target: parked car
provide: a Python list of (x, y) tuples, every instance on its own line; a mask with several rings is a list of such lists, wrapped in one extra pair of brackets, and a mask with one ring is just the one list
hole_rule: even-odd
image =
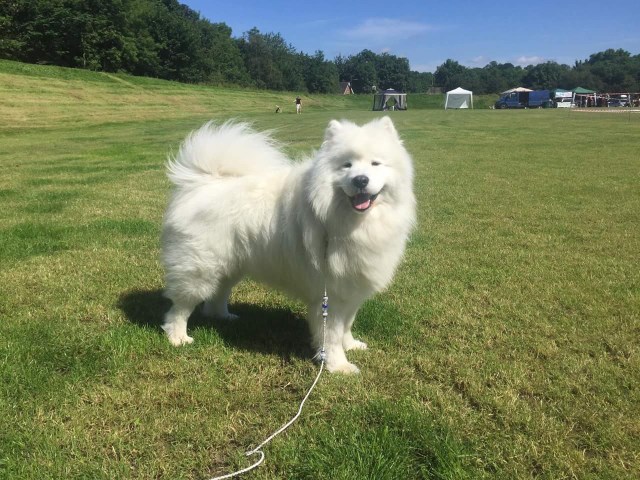
[(610, 107), (625, 107), (629, 105), (627, 100), (623, 99), (616, 98), (612, 98), (607, 101), (607, 106)]
[(502, 95), (494, 105), (496, 109), (521, 108), (545, 108), (551, 106), (553, 102), (550, 99), (550, 90), (537, 90), (539, 91), (523, 92), (512, 92)]

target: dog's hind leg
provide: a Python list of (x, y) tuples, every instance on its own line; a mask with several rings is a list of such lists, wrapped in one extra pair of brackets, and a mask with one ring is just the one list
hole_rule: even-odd
[(177, 346), (188, 344), (193, 342), (193, 338), (187, 335), (187, 325), (188, 319), (196, 306), (199, 302), (196, 300), (173, 300), (173, 305), (165, 316), (165, 321), (162, 328), (166, 333), (169, 340), (172, 345)]
[(238, 282), (234, 279), (226, 279), (221, 281), (220, 281), (213, 296), (206, 300), (203, 306), (203, 314), (208, 317), (213, 317), (226, 320), (234, 320), (238, 318), (238, 316), (229, 312), (228, 309), (228, 301), (230, 297), (233, 286)]
[(171, 344), (175, 346), (192, 343), (194, 339), (187, 335), (187, 324), (189, 317), (198, 304), (210, 296), (216, 284), (204, 271), (195, 269), (184, 269), (180, 271), (169, 270), (166, 277), (167, 285), (164, 295), (174, 303), (171, 308), (166, 314), (162, 328), (166, 333)]

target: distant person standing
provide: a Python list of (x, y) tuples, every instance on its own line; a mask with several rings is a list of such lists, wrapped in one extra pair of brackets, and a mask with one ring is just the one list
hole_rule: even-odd
[(301, 99), (298, 95), (298, 97), (296, 97), (296, 113), (299, 114), (301, 113)]

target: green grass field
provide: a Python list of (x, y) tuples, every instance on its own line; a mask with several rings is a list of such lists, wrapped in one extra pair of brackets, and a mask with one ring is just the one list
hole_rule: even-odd
[[(265, 448), (266, 462), (247, 479), (637, 479), (640, 469), (640, 114), (590, 114), (560, 110), (518, 111), (413, 109), (391, 114), (415, 160), (419, 223), (390, 290), (365, 303), (354, 328), (370, 350), (348, 354), (363, 370), (360, 376), (323, 375), (299, 422)], [(169, 304), (163, 297), (158, 233), (169, 190), (163, 163), (185, 135), (206, 120), (234, 117), (274, 130), (291, 155), (298, 157), (318, 147), (328, 120), (343, 117), (360, 123), (376, 117), (369, 97), (304, 97), (304, 115), (292, 115), (294, 94), (222, 89), (0, 61), (0, 479), (203, 479), (247, 466), (244, 454), (292, 416), (318, 369), (311, 361), (302, 305), (247, 280), (233, 294), (231, 308), (243, 317), (236, 324), (210, 323), (195, 314), (190, 325), (196, 343), (180, 349), (171, 348), (158, 327)], [(284, 114), (273, 114), (276, 103), (284, 107)]]

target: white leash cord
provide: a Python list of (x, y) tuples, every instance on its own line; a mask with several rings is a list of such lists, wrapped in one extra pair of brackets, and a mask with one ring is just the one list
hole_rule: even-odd
[(225, 475), (211, 478), (208, 480), (222, 480), (229, 479), (250, 471), (262, 464), (265, 459), (265, 455), (262, 448), (296, 421), (302, 413), (303, 407), (319, 380), (323, 370), (326, 358), (325, 346), (326, 332), (326, 325), (328, 313), (328, 299), (325, 285), (325, 290), (323, 298), (322, 308), (323, 324), (323, 341), (320, 353), (320, 368), (314, 381), (303, 399), (295, 416), (276, 431), (255, 448), (244, 453), (248, 457), (257, 454), (261, 454), (259, 460), (250, 466), (232, 473)]

